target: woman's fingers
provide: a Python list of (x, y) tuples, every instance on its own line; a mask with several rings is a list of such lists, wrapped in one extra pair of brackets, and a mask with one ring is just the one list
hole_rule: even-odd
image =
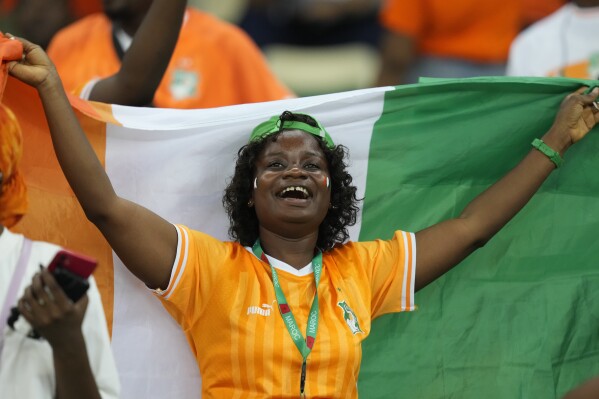
[(39, 301), (33, 292), (33, 288), (31, 284), (30, 286), (26, 288), (22, 297), (19, 301), (18, 307), (21, 313), (34, 328), (47, 323), (48, 321), (48, 316), (46, 310), (42, 308), (46, 305), (44, 301)]
[(72, 301), (68, 297), (62, 288), (57, 282), (53, 275), (46, 269), (40, 272), (40, 277), (43, 282), (47, 295), (52, 296), (54, 301), (59, 308), (64, 309), (68, 308), (72, 305)]
[(25, 83), (37, 88), (40, 84), (44, 82), (49, 75), (53, 72), (54, 68), (52, 63), (44, 51), (41, 47), (22, 38), (11, 36), (23, 44), (23, 59), (17, 62), (13, 61), (8, 63), (8, 68), (10, 75), (15, 77)]
[(597, 107), (592, 105), (597, 99), (597, 97), (599, 93), (599, 88), (595, 87), (592, 91), (587, 94), (585, 94), (581, 95), (581, 99), (584, 104), (587, 105), (593, 106), (594, 110), (599, 110), (599, 108), (595, 108)]
[(18, 304), (18, 308), (21, 313), (34, 328), (43, 328), (61, 321), (67, 317), (72, 312), (77, 310), (74, 305), (57, 282), (52, 274), (46, 270), (43, 270), (33, 276), (31, 285), (25, 289), (24, 293)]
[(25, 54), (26, 53), (30, 51), (39, 46), (38, 46), (31, 42), (23, 38), (19, 37), (17, 37), (9, 33), (6, 33), (5, 36), (12, 40), (17, 40), (22, 43)]

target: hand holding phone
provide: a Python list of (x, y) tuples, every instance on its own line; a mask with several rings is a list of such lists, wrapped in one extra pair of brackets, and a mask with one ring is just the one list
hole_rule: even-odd
[[(89, 287), (88, 279), (96, 267), (97, 263), (94, 259), (66, 250), (61, 250), (55, 256), (48, 266), (47, 271), (51, 273), (57, 283), (71, 301), (78, 302), (85, 293)], [(14, 329), (14, 324), (21, 313), (17, 307), (11, 308), (11, 314), (7, 321), (9, 326)], [(39, 334), (34, 331), (29, 335), (33, 338), (39, 338)]]
[(48, 270), (54, 277), (57, 282), (72, 301), (77, 302), (89, 287), (88, 277), (92, 274), (97, 264), (95, 260), (86, 256), (65, 250), (60, 250), (55, 256), (49, 265)]

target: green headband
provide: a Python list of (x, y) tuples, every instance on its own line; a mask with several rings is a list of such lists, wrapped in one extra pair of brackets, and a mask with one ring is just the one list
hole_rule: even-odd
[[(323, 139), (329, 148), (334, 148), (335, 145), (330, 136), (318, 121), (312, 117), (317, 123), (318, 127), (315, 127), (303, 122), (286, 120), (281, 120), (281, 116), (277, 115), (258, 125), (252, 132), (250, 137), (249, 142), (260, 140), (272, 134), (277, 133), (285, 129), (290, 130), (300, 130), (321, 138)], [(296, 113), (296, 115), (301, 115), (312, 116), (305, 114), (300, 114)]]

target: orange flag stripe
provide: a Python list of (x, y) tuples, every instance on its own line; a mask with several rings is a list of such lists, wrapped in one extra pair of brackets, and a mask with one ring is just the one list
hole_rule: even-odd
[[(114, 277), (112, 253), (111, 249), (101, 234), (86, 218), (63, 174), (54, 153), (48, 127), (40, 100), (35, 90), (9, 77), (2, 102), (11, 108), (20, 122), (24, 138), (24, 150), (22, 162), (20, 166), (28, 186), (30, 207), (26, 215), (14, 230), (36, 240), (49, 241), (96, 258), (99, 263), (94, 275), (101, 294), (109, 328), (112, 332), (114, 296)], [(79, 120), (101, 162), (105, 166), (106, 134), (106, 120), (114, 122), (109, 105), (88, 103), (80, 99), (71, 97), (71, 102), (75, 106)]]

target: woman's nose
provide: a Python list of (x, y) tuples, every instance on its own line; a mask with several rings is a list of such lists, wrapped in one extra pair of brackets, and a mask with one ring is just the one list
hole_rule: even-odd
[(305, 171), (301, 168), (297, 166), (294, 166), (289, 168), (285, 171), (286, 175), (297, 177), (295, 176), (303, 176), (305, 175)]

